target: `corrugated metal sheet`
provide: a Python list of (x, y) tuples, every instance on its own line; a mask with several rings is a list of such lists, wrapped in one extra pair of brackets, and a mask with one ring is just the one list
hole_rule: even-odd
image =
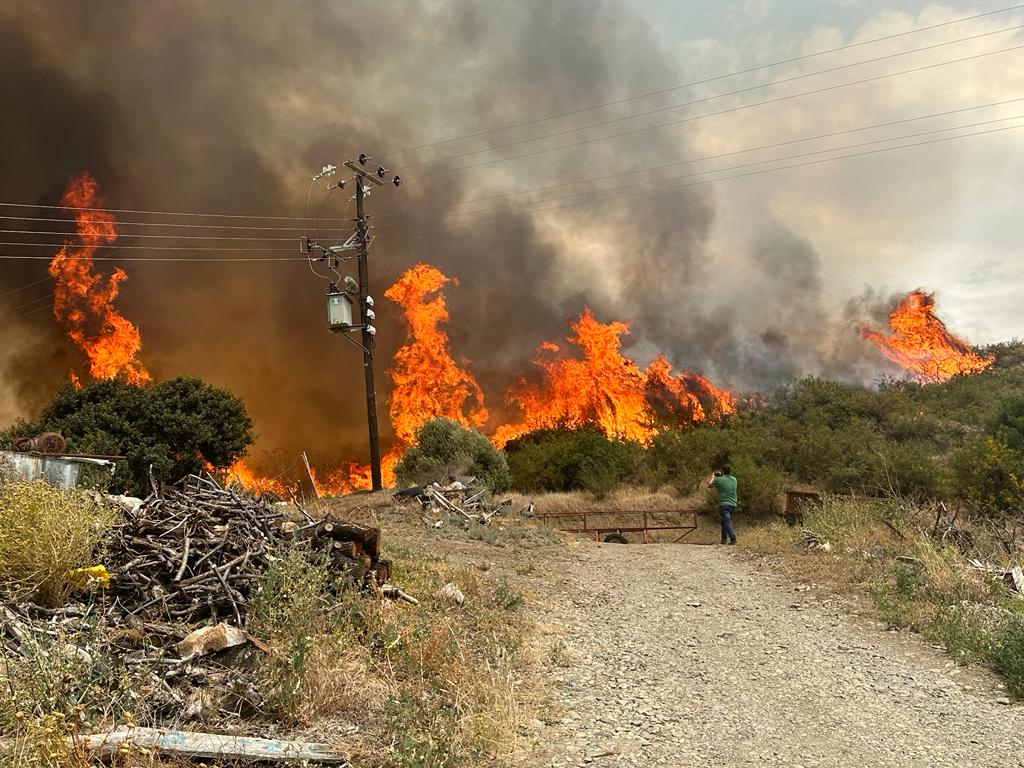
[(29, 481), (43, 478), (53, 486), (67, 489), (76, 487), (80, 470), (80, 463), (72, 460), (6, 451), (0, 451), (0, 457), (12, 464), (16, 473), (21, 478)]

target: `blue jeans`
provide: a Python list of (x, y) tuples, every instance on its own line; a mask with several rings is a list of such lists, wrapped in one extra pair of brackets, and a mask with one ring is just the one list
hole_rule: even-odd
[(732, 544), (736, 544), (736, 536), (732, 516), (736, 509), (734, 505), (720, 505), (719, 509), (722, 531), (721, 543), (725, 544), (727, 540)]

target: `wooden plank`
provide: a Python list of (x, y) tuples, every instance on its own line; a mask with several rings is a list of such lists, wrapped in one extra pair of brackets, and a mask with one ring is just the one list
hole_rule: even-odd
[(304, 761), (328, 765), (343, 765), (349, 763), (345, 756), (323, 743), (275, 740), (249, 737), (145, 728), (120, 728), (104, 734), (97, 734), (73, 739), (73, 743), (82, 745), (87, 749), (103, 755), (114, 755), (121, 744), (143, 747), (164, 754), (201, 759), (244, 760), (257, 760), (267, 762)]

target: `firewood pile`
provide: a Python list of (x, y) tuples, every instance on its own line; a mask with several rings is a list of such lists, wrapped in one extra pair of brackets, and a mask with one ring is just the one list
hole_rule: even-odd
[(187, 623), (230, 620), (239, 628), (246, 627), (245, 606), (252, 590), (270, 564), (274, 545), (289, 539), (308, 541), (314, 550), (325, 554), (347, 584), (362, 589), (384, 584), (389, 574), (388, 562), (380, 558), (379, 530), (348, 524), (309, 520), (304, 526), (284, 519), (282, 513), (270, 504), (222, 487), (210, 476), (190, 476), (180, 489), (153, 494), (109, 531), (103, 544), (102, 562), (111, 576), (108, 594), (133, 615)]

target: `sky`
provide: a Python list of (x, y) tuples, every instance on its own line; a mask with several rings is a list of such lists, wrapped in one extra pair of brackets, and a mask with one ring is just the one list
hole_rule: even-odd
[[(194, 254), (201, 263), (128, 262), (117, 305), (143, 334), (142, 360), (157, 377), (194, 374), (243, 395), (255, 418), (262, 450), (317, 448), (346, 459), (362, 451), (364, 412), (357, 352), (324, 329), (324, 282), (304, 263), (229, 263), (230, 252), (192, 248), (196, 241), (167, 238), (182, 250), (159, 251), (142, 234), (211, 234), (197, 223), (233, 220), (147, 213), (152, 211), (304, 218), (233, 221), (251, 254), (295, 255), (298, 234), (341, 241), (351, 196), (309, 180), (317, 169), (369, 151), (403, 177), (402, 188), (375, 191), (366, 202), (373, 218), (372, 291), (377, 300), (382, 401), (386, 401), (387, 362), (404, 337), (402, 318), (383, 290), (416, 261), (434, 264), (456, 281), (446, 286), (453, 354), (480, 382), (495, 420), (513, 416), (507, 388), (538, 373), (531, 360), (543, 340), (564, 341), (570, 323), (587, 305), (600, 320), (630, 323), (623, 348), (642, 365), (664, 353), (678, 370), (694, 370), (738, 391), (763, 389), (809, 374), (868, 384), (894, 369), (857, 331), (858, 323), (880, 324), (901, 294), (919, 288), (936, 293), (938, 311), (952, 329), (977, 345), (1024, 336), (1024, 313), (1019, 309), (1021, 196), (1016, 193), (1024, 152), (1024, 48), (1022, 9), (948, 23), (1010, 6), (992, 2), (547, 0), (395, 0), (125, 3), (50, 0), (0, 5), (0, 100), (14, 106), (0, 123), (0, 203), (54, 205), (71, 177), (86, 169), (100, 182), (108, 206), (142, 213), (118, 213), (121, 240), (137, 258)], [(35, 255), (37, 260), (0, 260), (0, 426), (35, 412), (83, 360), (53, 319), (46, 259), (61, 242), (62, 222), (42, 222), (46, 210), (0, 207), (4, 213), (37, 218), (12, 223), (6, 254)]]
[[(1014, 182), (1020, 177), (1024, 132), (1010, 131), (893, 154), (855, 159), (715, 187), (719, 216), (712, 238), (727, 252), (774, 221), (815, 246), (822, 257), (822, 274), (827, 292), (837, 300), (862, 286), (900, 290), (920, 287), (937, 292), (940, 312), (950, 325), (977, 344), (1024, 336), (1024, 313), (1018, 299), (1024, 273), (1018, 223), (1024, 210)], [(1010, 3), (883, 2), (876, 0), (754, 0), (714, 3), (686, 0), (636, 0), (632, 5), (656, 30), (658, 43), (674, 53), (681, 78), (730, 71), (1014, 5)], [(803, 100), (753, 114), (741, 125), (726, 120), (690, 139), (709, 149), (759, 145), (790, 135), (796, 125), (810, 133), (1014, 98), (1024, 94), (1019, 51)], [(810, 72), (834, 62), (843, 63), (1021, 24), (1021, 9), (912, 37), (811, 60), (785, 72)], [(907, 67), (1020, 44), (1019, 30), (907, 58)], [(1020, 103), (960, 117), (936, 125), (957, 125), (1024, 113)], [(888, 65), (856, 70), (871, 73), (897, 69)], [(910, 128), (890, 134), (879, 131), (865, 138), (915, 132)]]

